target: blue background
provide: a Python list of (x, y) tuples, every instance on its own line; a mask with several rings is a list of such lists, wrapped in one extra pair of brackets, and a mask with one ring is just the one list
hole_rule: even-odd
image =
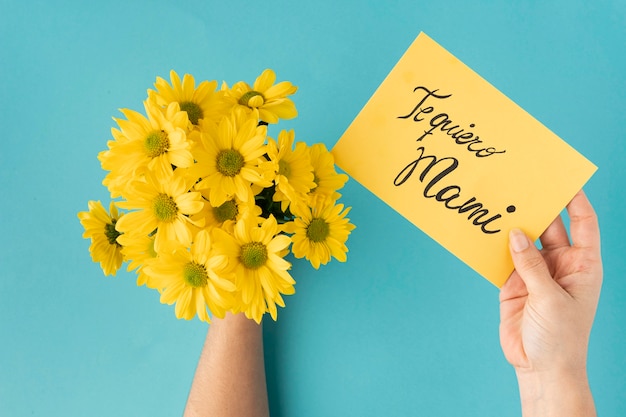
[[(590, 347), (589, 373), (600, 416), (626, 416), (626, 265), (624, 245), (626, 86), (626, 3), (622, 1), (407, 1), (368, 2), (327, 0), (312, 2), (278, 1), (0, 1), (0, 179), (0, 416), (180, 416), (206, 332), (206, 324), (176, 320), (172, 307), (159, 304), (157, 292), (136, 287), (133, 273), (104, 278), (98, 265), (91, 262), (76, 212), (86, 210), (89, 199), (109, 200), (96, 154), (105, 148), (120, 107), (139, 109), (156, 76), (167, 77), (170, 69), (191, 73), (199, 80), (252, 81), (267, 66), (276, 70), (279, 79), (299, 85), (295, 100), (301, 116), (278, 127), (296, 129), (296, 139), (332, 147), (417, 34), (423, 30), (600, 167), (585, 188), (599, 215), (603, 236), (605, 280)], [(292, 271), (299, 284), (276, 322), (266, 321), (265, 340), (272, 416), (520, 416), (516, 377), (501, 353), (498, 336), (498, 290), (352, 180), (343, 189), (343, 202), (353, 207), (350, 217), (357, 226), (349, 241), (349, 263), (334, 262), (316, 272), (308, 265), (296, 263)]]

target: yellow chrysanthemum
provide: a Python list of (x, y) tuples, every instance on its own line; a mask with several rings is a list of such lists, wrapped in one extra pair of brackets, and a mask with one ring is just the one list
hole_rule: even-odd
[(152, 282), (150, 276), (145, 273), (145, 268), (151, 265), (157, 259), (157, 253), (154, 247), (155, 235), (150, 236), (133, 233), (125, 233), (118, 237), (118, 241), (122, 246), (122, 252), (124, 259), (129, 262), (127, 268), (128, 271), (136, 270), (137, 276), (137, 286), (145, 285), (150, 288), (156, 288)]
[(160, 109), (157, 105), (150, 101), (144, 101), (147, 118), (135, 111), (127, 109), (120, 110), (128, 120), (115, 119), (121, 130), (111, 129), (116, 141), (108, 143), (109, 150), (101, 152), (98, 157), (102, 164), (102, 168), (110, 172), (102, 183), (109, 188), (115, 198), (124, 193), (126, 184), (136, 179), (147, 170), (158, 171), (160, 175), (165, 175), (172, 171), (172, 166), (183, 168), (192, 166), (194, 162), (190, 144), (186, 137), (187, 115), (180, 111), (177, 103), (172, 103), (164, 110)]
[(286, 81), (280, 82), (274, 85), (276, 78), (275, 72), (270, 69), (266, 69), (262, 73), (255, 81), (251, 88), (248, 84), (242, 81), (235, 83), (232, 88), (228, 89), (226, 85), (222, 87), (225, 92), (225, 97), (233, 106), (245, 109), (247, 112), (253, 114), (256, 119), (268, 123), (277, 123), (279, 119), (291, 119), (297, 117), (297, 110), (292, 100), (286, 97), (293, 94), (297, 91), (297, 87)]
[(130, 232), (143, 235), (155, 234), (154, 248), (158, 253), (164, 241), (176, 241), (185, 246), (189, 246), (192, 239), (190, 228), (192, 221), (189, 216), (197, 213), (202, 210), (204, 204), (200, 192), (190, 192), (193, 183), (180, 168), (168, 175), (162, 177), (157, 173), (147, 172), (145, 178), (145, 182), (136, 181), (133, 185), (133, 192), (127, 197), (127, 201), (118, 203), (120, 207), (136, 211), (128, 213), (119, 220), (116, 226), (117, 230), (125, 233)]
[(194, 148), (194, 155), (197, 161), (193, 171), (197, 178), (203, 178), (196, 186), (197, 190), (209, 189), (209, 200), (212, 206), (218, 207), (235, 196), (245, 203), (253, 198), (251, 183), (258, 183), (266, 186), (265, 181), (261, 176), (258, 165), (259, 159), (265, 152), (266, 126), (257, 126), (256, 120), (237, 111), (232, 117), (223, 118), (218, 126), (209, 122), (203, 124), (201, 135), (201, 143)]
[(323, 143), (318, 143), (310, 146), (310, 157), (314, 175), (314, 181), (316, 185), (309, 194), (311, 201), (321, 198), (323, 199), (328, 198), (334, 201), (338, 200), (342, 196), (336, 191), (343, 187), (348, 180), (348, 176), (344, 174), (340, 174), (336, 172), (335, 168), (333, 155), (327, 149)]
[(215, 317), (223, 318), (231, 303), (232, 293), (235, 289), (234, 283), (223, 274), (224, 267), (228, 264), (225, 256), (212, 254), (210, 236), (207, 231), (201, 231), (196, 235), (195, 240), (188, 251), (186, 247), (181, 246), (172, 252), (165, 252), (159, 256), (155, 262), (147, 268), (147, 273), (152, 276), (152, 281), (161, 291), (161, 302), (170, 305), (176, 302), (175, 311), (176, 317), (191, 320), (196, 314), (200, 320), (209, 322), (208, 308)]
[(345, 244), (351, 231), (356, 227), (345, 217), (349, 212), (350, 208), (345, 209), (343, 204), (334, 204), (333, 200), (326, 200), (318, 199), (313, 206), (301, 211), (295, 211), (296, 217), (292, 226), (293, 234), (292, 238), (293, 242), (292, 251), (296, 258), (305, 258), (310, 261), (314, 268), (318, 269), (321, 264), (330, 262), (331, 256), (342, 262), (346, 262), (348, 249)]
[(85, 230), (82, 237), (91, 239), (91, 244), (89, 250), (93, 261), (100, 263), (102, 269), (105, 275), (115, 275), (123, 261), (120, 244), (117, 240), (121, 233), (116, 230), (116, 223), (122, 217), (112, 201), (110, 205), (110, 214), (105, 210), (100, 201), (88, 201), (89, 211), (79, 212), (78, 217)]
[(212, 206), (208, 200), (208, 196), (209, 190), (203, 190), (203, 195), (207, 201), (205, 201), (205, 205), (202, 211), (191, 218), (195, 220), (200, 218), (204, 223), (204, 227), (208, 229), (215, 227), (223, 228), (232, 233), (235, 222), (245, 216), (252, 216), (257, 217), (262, 214), (261, 208), (256, 205), (253, 198), (246, 202), (243, 202), (236, 197), (226, 201), (219, 206)]
[(281, 201), (281, 209), (284, 213), (290, 205), (295, 204), (306, 203), (306, 195), (311, 189), (315, 187), (313, 168), (310, 157), (308, 148), (304, 142), (298, 142), (293, 150), (293, 144), (295, 135), (293, 130), (289, 131), (282, 130), (278, 136), (278, 145), (273, 138), (268, 138), (267, 153), (270, 161), (262, 164), (263, 169), (267, 169), (269, 165), (275, 172), (275, 176), (274, 180), (276, 188), (273, 198), (274, 201)]
[(283, 258), (291, 241), (289, 237), (283, 234), (278, 234), (278, 226), (274, 217), (270, 216), (259, 225), (258, 218), (247, 217), (238, 221), (232, 235), (221, 229), (217, 228), (213, 229), (214, 239), (214, 245), (216, 253), (226, 255), (229, 260), (228, 270), (234, 273), (238, 299), (231, 311), (244, 313), (259, 324), (265, 312), (269, 312), (274, 321), (277, 317), (277, 305), (284, 307), (284, 301), (280, 294), (290, 295), (295, 292), (294, 286), (295, 282), (288, 271), (292, 265)]
[(148, 94), (149, 99), (161, 106), (168, 106), (171, 102), (176, 102), (180, 105), (180, 110), (186, 112), (189, 120), (192, 125), (196, 126), (204, 119), (211, 120), (216, 122), (223, 116), (228, 115), (228, 108), (223, 96), (223, 91), (216, 91), (218, 85), (217, 81), (202, 81), (196, 88), (194, 77), (190, 74), (184, 74), (182, 82), (176, 72), (171, 69), (170, 74), (171, 84), (161, 77), (157, 77), (155, 84), (156, 91), (149, 89)]

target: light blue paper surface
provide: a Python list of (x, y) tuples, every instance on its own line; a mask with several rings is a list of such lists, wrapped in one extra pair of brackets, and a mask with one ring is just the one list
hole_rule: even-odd
[[(599, 169), (585, 188), (600, 217), (606, 276), (589, 352), (589, 374), (600, 416), (626, 416), (626, 302), (625, 192), (626, 60), (626, 4), (622, 1), (473, 1), (313, 2), (169, 1), (0, 1), (0, 112), (2, 123), (0, 154), (0, 416), (181, 416), (206, 330), (204, 323), (176, 321), (172, 307), (159, 304), (157, 292), (135, 286), (135, 274), (122, 272), (115, 278), (103, 276), (99, 266), (91, 261), (76, 213), (86, 209), (89, 199), (109, 200), (96, 154), (105, 148), (120, 107), (138, 109), (157, 76), (167, 77), (170, 69), (201, 79), (251, 82), (267, 66), (300, 88), (293, 98), (301, 116), (278, 127), (296, 130), (296, 140), (333, 145), (420, 31), (426, 32), (597, 165)], [(287, 308), (279, 311), (279, 322), (265, 325), (266, 359), (273, 417), (392, 416), (520, 416), (516, 379), (499, 348), (498, 290), (352, 180), (342, 191), (344, 203), (353, 207), (350, 217), (358, 227), (350, 237), (348, 263), (332, 262), (318, 271), (299, 261), (293, 267), (297, 294), (286, 298)]]

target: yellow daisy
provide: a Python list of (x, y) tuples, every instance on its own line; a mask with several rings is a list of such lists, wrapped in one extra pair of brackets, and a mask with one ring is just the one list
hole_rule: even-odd
[(83, 237), (92, 239), (89, 249), (93, 261), (100, 263), (102, 269), (105, 275), (116, 275), (117, 270), (120, 268), (123, 261), (123, 256), (121, 252), (122, 247), (117, 240), (121, 233), (116, 230), (116, 224), (121, 217), (114, 203), (110, 202), (110, 214), (105, 210), (100, 201), (88, 201), (89, 210), (77, 213), (84, 230)]
[(260, 170), (258, 166), (260, 157), (265, 153), (266, 126), (257, 126), (256, 120), (237, 111), (232, 117), (223, 118), (219, 125), (204, 122), (201, 134), (201, 143), (194, 148), (194, 155), (197, 161), (193, 171), (197, 178), (203, 178), (196, 186), (197, 190), (208, 189), (210, 203), (213, 207), (218, 207), (235, 196), (241, 201), (246, 202), (253, 198), (251, 183), (258, 183), (264, 186), (266, 181), (261, 177)]
[(149, 89), (148, 94), (149, 99), (161, 106), (167, 106), (173, 102), (178, 102), (181, 111), (186, 112), (190, 123), (196, 127), (204, 119), (212, 120), (216, 122), (223, 116), (228, 114), (228, 108), (224, 100), (222, 91), (216, 91), (218, 85), (217, 81), (202, 81), (196, 88), (194, 77), (190, 74), (184, 74), (182, 82), (176, 72), (171, 69), (170, 74), (171, 84), (161, 77), (157, 77), (155, 84), (156, 91)]
[(308, 148), (304, 142), (298, 142), (293, 150), (293, 144), (295, 135), (293, 130), (289, 131), (282, 130), (278, 136), (278, 145), (273, 138), (268, 138), (267, 154), (270, 161), (263, 164), (263, 167), (272, 166), (275, 171), (275, 181), (276, 189), (273, 197), (273, 201), (280, 201), (282, 211), (286, 212), (287, 208), (292, 204), (302, 202), (306, 202), (306, 195), (311, 189), (315, 188), (314, 175)]
[(245, 216), (252, 216), (259, 217), (262, 213), (261, 208), (256, 205), (254, 199), (244, 202), (235, 197), (226, 201), (219, 206), (212, 206), (208, 200), (208, 196), (209, 190), (203, 190), (203, 195), (206, 201), (203, 210), (191, 219), (202, 219), (204, 223), (204, 227), (208, 229), (215, 227), (224, 228), (231, 233), (237, 220)]
[(228, 261), (225, 256), (215, 255), (211, 249), (210, 234), (206, 231), (201, 231), (196, 236), (190, 249), (180, 246), (172, 252), (164, 252), (147, 268), (155, 286), (161, 290), (161, 302), (170, 305), (176, 302), (175, 311), (176, 317), (191, 320), (196, 314), (201, 321), (210, 322), (207, 307), (214, 316), (223, 318), (231, 303), (232, 293), (235, 289), (235, 284), (222, 273)]
[(200, 193), (189, 191), (193, 185), (193, 180), (189, 179), (181, 168), (168, 175), (162, 176), (157, 173), (147, 172), (145, 176), (145, 182), (137, 181), (133, 184), (133, 192), (127, 197), (127, 201), (118, 203), (120, 207), (136, 211), (128, 213), (119, 220), (116, 225), (117, 230), (123, 232), (131, 232), (142, 235), (150, 235), (155, 233), (154, 247), (157, 252), (168, 241), (176, 241), (185, 246), (189, 246), (192, 239), (190, 228), (192, 221), (189, 216), (201, 211), (204, 204)]
[(291, 119), (297, 117), (297, 110), (292, 100), (286, 97), (293, 94), (297, 91), (297, 87), (286, 81), (280, 82), (274, 85), (276, 78), (275, 72), (270, 69), (266, 69), (262, 73), (255, 81), (251, 88), (248, 84), (242, 81), (236, 83), (229, 90), (225, 84), (221, 87), (225, 92), (225, 97), (233, 106), (245, 109), (249, 113), (253, 114), (256, 119), (268, 123), (277, 123), (279, 119)]
[(329, 198), (336, 202), (341, 196), (336, 190), (343, 188), (348, 179), (348, 175), (336, 173), (333, 155), (327, 149), (323, 143), (318, 143), (310, 146), (310, 157), (313, 168), (314, 180), (316, 187), (312, 189), (309, 195), (311, 199), (324, 198)]
[(345, 217), (349, 212), (350, 208), (345, 209), (343, 204), (334, 204), (333, 200), (326, 200), (318, 199), (313, 206), (301, 211), (295, 212), (296, 217), (290, 229), (295, 233), (291, 236), (293, 241), (292, 252), (296, 258), (305, 258), (310, 261), (314, 268), (318, 269), (321, 264), (330, 262), (331, 256), (342, 262), (346, 262), (348, 249), (345, 244), (351, 231), (356, 227)]
[(290, 245), (291, 239), (283, 234), (278, 234), (278, 225), (273, 216), (263, 220), (259, 227), (259, 219), (249, 216), (237, 222), (232, 235), (219, 228), (213, 229), (214, 239), (215, 252), (227, 256), (229, 261), (228, 270), (234, 272), (238, 299), (232, 310), (236, 312), (244, 312), (246, 316), (260, 323), (265, 312), (269, 312), (275, 321), (277, 317), (277, 305), (284, 307), (284, 301), (281, 294), (289, 295), (295, 293), (294, 281), (288, 271), (292, 264), (282, 258), (286, 253), (285, 249)]
[(118, 237), (118, 241), (122, 246), (122, 252), (124, 259), (129, 262), (127, 268), (128, 271), (137, 270), (137, 286), (145, 285), (150, 288), (156, 288), (151, 281), (151, 277), (145, 272), (145, 268), (151, 265), (157, 259), (157, 253), (154, 247), (155, 236), (144, 235), (133, 233), (125, 233)]
[(190, 144), (186, 137), (187, 115), (180, 111), (177, 103), (171, 103), (164, 111), (151, 101), (145, 101), (144, 105), (147, 114), (147, 118), (135, 111), (123, 108), (121, 112), (126, 116), (127, 120), (115, 119), (121, 130), (112, 129), (113, 135), (117, 143), (109, 143), (109, 150), (101, 152), (98, 157), (102, 164), (102, 168), (110, 172), (105, 179), (104, 183), (129, 182), (136, 179), (147, 170), (158, 171), (160, 175), (165, 175), (172, 171), (172, 166), (183, 168), (192, 166), (194, 162)]
[(115, 140), (110, 140), (106, 143), (109, 149), (99, 153), (98, 158), (102, 163), (106, 163), (106, 169), (111, 170), (105, 177), (102, 183), (109, 191), (113, 199), (124, 195), (129, 184), (129, 177), (134, 177), (135, 175), (127, 164), (121, 163), (116, 166), (120, 168), (113, 169), (113, 165), (109, 163), (117, 158), (115, 155), (125, 155), (115, 148), (130, 141), (117, 129), (113, 128), (110, 130)]

